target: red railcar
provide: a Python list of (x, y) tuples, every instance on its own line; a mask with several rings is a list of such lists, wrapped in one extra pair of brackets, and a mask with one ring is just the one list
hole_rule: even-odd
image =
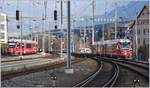
[[(13, 40), (9, 40), (8, 44), (7, 53), (11, 55), (19, 55), (21, 50), (22, 49), (22, 54), (33, 54), (38, 52), (38, 47), (37, 42), (28, 40), (22, 40), (22, 42), (21, 44), (21, 40), (17, 39), (11, 39)], [(22, 48), (21, 47), (22, 44)]]
[(132, 56), (132, 44), (130, 40), (128, 39), (118, 39), (114, 40), (107, 40), (103, 41), (95, 42), (93, 46), (95, 48), (95, 52), (93, 52), (99, 55), (106, 56), (113, 56), (122, 57), (131, 58)]

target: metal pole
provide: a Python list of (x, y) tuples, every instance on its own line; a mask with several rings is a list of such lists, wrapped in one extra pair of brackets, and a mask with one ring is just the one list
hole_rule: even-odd
[(94, 43), (94, 30), (95, 26), (94, 28), (95, 16), (95, 9), (96, 3), (95, 5), (95, 0), (93, 0), (92, 3), (92, 8), (93, 12), (92, 17), (92, 46)]
[(115, 13), (115, 39), (117, 39), (117, 1), (115, 4), (116, 8)]
[[(0, 36), (1, 34), (1, 21), (2, 23), (1, 18), (2, 7), (0, 7)], [(0, 58), (1, 56), (1, 43), (0, 44)], [(1, 35), (0, 38), (1, 39)], [(1, 3), (1, 2), (0, 1), (0, 3)], [(1, 40), (0, 41), (1, 42)]]
[(33, 28), (34, 32), (33, 31), (34, 34), (34, 41), (36, 41), (36, 22), (35, 24), (36, 20), (32, 20), (34, 21), (34, 30)]
[(45, 39), (44, 35), (45, 37), (44, 32), (44, 18), (42, 18), (42, 34), (43, 32), (42, 39), (42, 51), (44, 55), (45, 49), (45, 45), (44, 44), (45, 40), (43, 39)]
[(22, 52), (22, 12), (20, 10), (21, 14), (21, 25), (20, 30), (21, 34), (20, 39), (21, 39), (20, 48), (20, 59), (23, 59)]
[(81, 34), (82, 26), (82, 17), (80, 17), (80, 41), (79, 39), (80, 43), (80, 50), (82, 46)]
[(50, 23), (51, 21), (49, 19), (49, 29), (48, 42), (48, 47), (49, 45), (48, 50), (50, 53), (51, 49), (51, 24)]
[(136, 44), (136, 49), (135, 47), (136, 51), (136, 59), (138, 59), (138, 41), (137, 28), (137, 16), (136, 18), (135, 26), (135, 30), (136, 34), (135, 32)]
[(70, 26), (71, 28), (70, 19), (70, 14), (71, 16), (70, 12), (71, 8), (70, 7), (70, 0), (67, 1), (68, 5), (67, 3), (68, 13), (68, 28), (67, 33), (68, 31), (67, 37), (68, 35), (67, 40), (68, 44), (67, 45), (67, 52), (68, 56), (67, 63), (67, 68), (71, 68), (71, 55), (70, 48), (71, 50), (70, 43), (70, 39), (71, 41), (70, 34)]
[[(105, 25), (103, 22), (103, 28), (102, 33), (103, 31), (102, 36), (103, 36), (102, 40), (104, 43), (104, 38), (105, 34), (104, 36), (105, 31), (104, 33)], [(104, 52), (103, 53), (105, 57), (105, 45), (103, 46), (104, 48)]]
[(72, 25), (72, 42), (73, 48), (72, 52), (74, 52), (74, 29), (75, 25), (74, 27), (75, 23), (74, 24), (75, 20), (73, 16)]
[(30, 24), (29, 26), (29, 31), (31, 31), (30, 41), (31, 40), (32, 42), (32, 28)]
[[(61, 4), (60, 8), (61, 10), (61, 34), (62, 32), (63, 28), (62, 30), (63, 20), (63, 4), (62, 0), (61, 1), (60, 5)], [(63, 49), (62, 44), (62, 37), (64, 36), (61, 36), (61, 56), (60, 56), (62, 59), (62, 52), (63, 54), (62, 47)]]
[(103, 36), (102, 41), (104, 41), (104, 34), (105, 24), (103, 22), (103, 26), (102, 35)]
[(44, 5), (45, 9), (44, 13), (45, 11), (43, 22), (43, 32), (44, 30), (43, 35), (43, 45), (42, 43), (43, 47), (43, 55), (45, 55), (45, 29), (46, 27), (45, 26), (47, 14), (46, 15), (47, 11), (46, 12), (47, 8), (47, 0), (44, 0)]
[(86, 44), (86, 24), (85, 22), (84, 34), (84, 50), (85, 52)]

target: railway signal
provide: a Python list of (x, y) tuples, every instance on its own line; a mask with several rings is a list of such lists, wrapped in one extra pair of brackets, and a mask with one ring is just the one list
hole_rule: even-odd
[(54, 19), (56, 22), (57, 18), (57, 10), (54, 10)]
[(19, 20), (19, 10), (16, 10), (16, 20)]
[(20, 25), (17, 25), (17, 29), (20, 29)]

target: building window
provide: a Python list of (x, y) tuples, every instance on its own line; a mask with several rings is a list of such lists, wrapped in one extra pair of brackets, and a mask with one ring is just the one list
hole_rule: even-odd
[(27, 44), (26, 47), (27, 48), (31, 48), (31, 44)]
[(138, 20), (137, 23), (139, 26), (141, 21), (139, 20)]
[(149, 44), (149, 38), (146, 39), (147, 44)]
[(1, 30), (4, 30), (5, 28), (4, 24), (1, 24)]
[(138, 29), (138, 33), (140, 36), (140, 29)]
[(140, 44), (140, 38), (138, 38), (138, 44)]
[(1, 39), (5, 39), (5, 34), (3, 33), (1, 33)]
[(145, 20), (143, 20), (143, 24), (145, 24)]
[(149, 25), (149, 20), (146, 20), (146, 24)]
[(143, 44), (146, 44), (146, 38), (143, 39)]
[(143, 32), (143, 34), (146, 34), (146, 29), (144, 29)]

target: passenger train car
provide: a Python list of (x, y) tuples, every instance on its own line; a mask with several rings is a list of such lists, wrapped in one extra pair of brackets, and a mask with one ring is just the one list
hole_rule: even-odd
[(132, 56), (132, 44), (130, 40), (128, 39), (117, 39), (115, 40), (108, 40), (95, 42), (93, 46), (94, 48), (94, 53), (100, 56), (112, 56), (110, 57), (114, 56), (112, 57), (116, 56), (114, 57), (120, 57), (131, 58)]
[(29, 40), (22, 40), (22, 44), (20, 39), (12, 39), (8, 41), (7, 53), (11, 55), (19, 55), (20, 53), (20, 48), (21, 50), (20, 45), (21, 43), (22, 45), (22, 54), (33, 54), (38, 52), (38, 46), (37, 42)]

